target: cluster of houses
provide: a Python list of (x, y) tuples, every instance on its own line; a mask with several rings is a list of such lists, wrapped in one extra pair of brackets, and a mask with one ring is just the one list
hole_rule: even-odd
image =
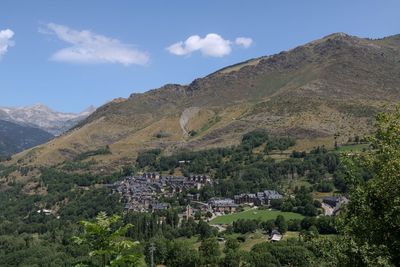
[(284, 198), (277, 191), (271, 190), (266, 190), (261, 192), (255, 193), (235, 195), (233, 199), (229, 198), (212, 198), (203, 203), (199, 201), (199, 194), (193, 194), (187, 193), (193, 189), (199, 190), (207, 184), (212, 184), (212, 179), (206, 175), (192, 175), (187, 177), (179, 176), (163, 176), (157, 173), (144, 173), (144, 174), (127, 177), (123, 180), (113, 184), (114, 192), (118, 192), (122, 197), (125, 204), (124, 208), (126, 212), (132, 211), (139, 212), (152, 212), (163, 211), (169, 209), (170, 205), (161, 201), (162, 198), (168, 198), (175, 197), (177, 193), (185, 192), (189, 203), (184, 211), (180, 216), (184, 218), (194, 217), (197, 212), (201, 214), (215, 214), (213, 215), (232, 213), (236, 212), (238, 207), (244, 204), (258, 206), (269, 206), (272, 200)]
[(239, 205), (235, 203), (233, 199), (227, 198), (211, 198), (208, 202), (208, 204), (211, 210), (215, 213), (234, 213)]
[(231, 213), (235, 212), (237, 208), (239, 205), (235, 204), (233, 200), (228, 198), (210, 198), (207, 203), (200, 202), (198, 201), (194, 201), (192, 200), (186, 207), (183, 217), (187, 219), (195, 217), (195, 213), (199, 212), (202, 214), (210, 213), (215, 214), (221, 214)]
[(270, 206), (272, 200), (282, 199), (284, 197), (276, 191), (272, 190), (267, 190), (254, 194), (245, 194), (235, 195), (233, 199), (229, 198), (212, 198), (208, 200), (208, 203), (203, 203), (201, 210), (204, 211), (206, 210), (215, 213), (232, 213), (236, 211), (239, 206), (245, 204), (257, 206)]
[(123, 181), (116, 182), (114, 185), (116, 187), (115, 191), (121, 194), (125, 203), (125, 210), (128, 211), (151, 212), (168, 209), (170, 204), (158, 202), (159, 197), (172, 197), (177, 193), (187, 191), (191, 189), (201, 189), (204, 185), (213, 183), (210, 177), (206, 175), (192, 175), (188, 177), (166, 176), (162, 176), (157, 173), (144, 173), (143, 175), (126, 177)]
[(281, 194), (274, 190), (264, 190), (266, 191), (260, 192), (247, 194), (243, 194), (235, 195), (234, 198), (234, 203), (237, 204), (248, 204), (256, 206), (262, 206), (264, 205), (269, 206), (271, 205), (271, 201), (276, 200), (282, 199), (283, 197)]

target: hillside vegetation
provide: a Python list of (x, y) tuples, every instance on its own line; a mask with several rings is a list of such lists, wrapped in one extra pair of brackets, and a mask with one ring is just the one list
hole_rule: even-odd
[(13, 154), (35, 146), (46, 142), (53, 138), (54, 136), (40, 129), (27, 126), (22, 126), (11, 122), (0, 120), (0, 156), (3, 155), (4, 156)]
[(369, 134), (374, 123), (374, 115), (384, 107), (400, 100), (399, 88), (400, 80), (400, 35), (375, 40), (365, 39), (339, 33), (330, 35), (323, 38), (278, 54), (251, 60), (231, 66), (194, 81), (188, 85), (170, 84), (142, 94), (132, 94), (129, 98), (113, 101), (103, 106), (72, 130), (33, 151), (27, 151), (16, 156), (14, 163), (18, 161), (20, 166), (51, 166), (71, 160), (88, 151), (95, 151), (108, 145), (110, 153), (89, 157), (87, 161), (95, 160), (91, 166), (92, 171), (98, 171), (100, 166), (105, 171), (114, 171), (135, 159), (138, 152), (145, 149), (160, 148), (167, 154), (186, 148), (192, 150), (231, 146), (238, 144), (243, 134), (254, 129), (263, 128), (273, 135), (295, 137), (301, 150), (309, 150), (317, 144), (333, 147), (335, 142), (344, 144), (351, 136)]

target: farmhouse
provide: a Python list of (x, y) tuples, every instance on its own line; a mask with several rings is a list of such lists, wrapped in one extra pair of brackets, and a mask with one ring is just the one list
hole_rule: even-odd
[(191, 181), (203, 184), (210, 183), (211, 183), (211, 179), (210, 176), (206, 175), (190, 175), (188, 178), (189, 181)]
[(322, 199), (322, 202), (327, 205), (331, 207), (333, 210), (331, 215), (337, 215), (340, 211), (343, 206), (344, 205), (348, 203), (349, 201), (345, 196), (341, 196), (339, 197), (326, 197)]
[(37, 210), (37, 213), (40, 213), (38, 214), (42, 213), (46, 215), (51, 215), (53, 211), (48, 209), (40, 209), (42, 210)]
[(281, 240), (283, 236), (277, 229), (273, 229), (275, 230), (272, 230), (269, 236), (270, 241), (273, 242), (277, 242)]
[(258, 192), (255, 194), (244, 194), (236, 195), (234, 196), (234, 200), (236, 204), (252, 204), (256, 206), (267, 205), (269, 206), (271, 204), (271, 200), (281, 199), (284, 197), (276, 191), (272, 190), (266, 190), (262, 192)]
[(227, 198), (211, 198), (208, 203), (211, 207), (213, 211), (213, 212), (217, 212), (230, 213), (235, 212), (238, 206), (239, 205), (235, 204), (233, 199)]
[(336, 207), (339, 202), (339, 198), (337, 197), (324, 197), (322, 200), (322, 202), (332, 207), (332, 208)]

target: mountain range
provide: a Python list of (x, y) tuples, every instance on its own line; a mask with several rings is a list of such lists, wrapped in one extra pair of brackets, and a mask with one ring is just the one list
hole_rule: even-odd
[(92, 106), (80, 113), (67, 113), (57, 112), (52, 110), (46, 106), (42, 104), (36, 104), (32, 106), (22, 107), (11, 108), (13, 107), (0, 107), (0, 119), (12, 122), (19, 124), (23, 126), (28, 126), (38, 128), (43, 130), (53, 135), (57, 136), (61, 134), (74, 126), (79, 122), (84, 119), (91, 114), (96, 109)]
[(317, 145), (333, 146), (334, 142), (346, 142), (350, 136), (369, 134), (372, 129), (376, 113), (389, 107), (400, 100), (400, 35), (377, 39), (360, 38), (342, 33), (335, 33), (287, 51), (242, 62), (217, 71), (205, 77), (197, 79), (187, 85), (169, 84), (142, 94), (133, 94), (127, 99), (118, 98), (102, 106), (68, 132), (37, 148), (16, 155), (14, 160), (18, 160), (22, 166), (37, 165), (52, 165), (75, 159), (79, 155), (106, 146), (110, 148), (111, 153), (91, 157), (98, 163), (93, 166), (93, 170), (101, 168), (113, 170), (131, 162), (135, 159), (138, 151), (153, 148), (162, 148), (165, 154), (182, 149), (201, 149), (236, 145), (245, 132), (259, 128), (266, 129), (271, 135), (290, 136), (298, 140), (296, 149), (307, 149)]

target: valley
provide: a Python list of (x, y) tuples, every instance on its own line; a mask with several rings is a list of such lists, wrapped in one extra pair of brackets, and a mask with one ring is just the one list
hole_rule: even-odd
[(395, 266), (399, 259), (397, 209), (392, 203), (399, 197), (399, 134), (400, 34), (378, 39), (361, 38), (342, 33), (335, 33), (289, 50), (244, 61), (221, 69), (186, 85), (170, 84), (142, 93), (133, 93), (129, 97), (115, 99), (96, 109), (91, 108), (79, 114), (55, 112), (42, 105), (25, 108), (0, 108), (0, 266), (219, 266), (226, 267), (255, 266)]

